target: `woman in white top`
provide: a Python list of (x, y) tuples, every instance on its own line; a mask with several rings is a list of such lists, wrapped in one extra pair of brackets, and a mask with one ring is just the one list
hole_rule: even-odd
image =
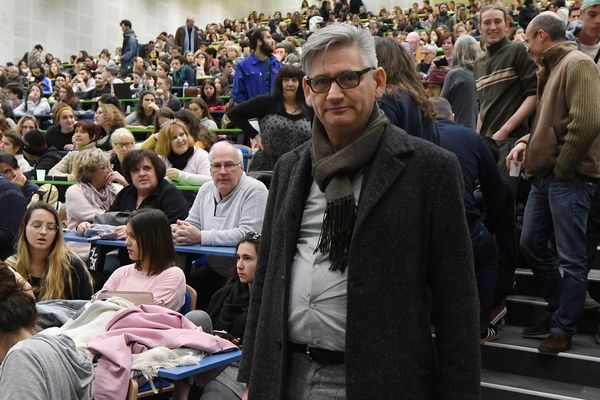
[(208, 153), (204, 150), (195, 147), (193, 138), (184, 124), (178, 121), (168, 123), (160, 130), (155, 150), (164, 162), (167, 169), (166, 176), (173, 181), (183, 185), (200, 185), (212, 179), (210, 173), (210, 164)]
[(42, 91), (41, 87), (37, 84), (31, 83), (27, 94), (26, 99), (21, 105), (14, 109), (14, 116), (20, 117), (26, 114), (31, 114), (35, 116), (38, 116), (50, 114), (51, 110), (50, 106), (47, 99), (42, 96)]

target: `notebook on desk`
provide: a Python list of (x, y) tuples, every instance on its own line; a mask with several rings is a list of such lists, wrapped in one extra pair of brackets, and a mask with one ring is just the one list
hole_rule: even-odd
[(97, 299), (102, 300), (107, 299), (113, 297), (119, 297), (129, 301), (137, 305), (144, 304), (153, 304), (153, 294), (150, 292), (124, 291), (106, 291), (98, 294)]

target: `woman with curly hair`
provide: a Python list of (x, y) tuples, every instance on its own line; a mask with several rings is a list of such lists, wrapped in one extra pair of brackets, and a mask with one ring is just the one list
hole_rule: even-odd
[(94, 117), (94, 123), (100, 127), (100, 134), (96, 144), (97, 147), (105, 151), (110, 151), (111, 149), (110, 135), (117, 129), (125, 126), (125, 118), (120, 109), (113, 105), (99, 102), (97, 110)]
[(32, 285), (37, 301), (56, 299), (90, 299), (92, 293), (93, 281), (82, 260), (66, 247), (57, 211), (51, 206), (44, 202), (38, 202), (28, 208), (22, 222), (16, 256), (11, 257), (7, 261), (16, 271)]
[(54, 96), (58, 102), (53, 106), (52, 111), (54, 112), (56, 108), (61, 102), (70, 106), (75, 111), (81, 110), (81, 107), (79, 103), (79, 99), (77, 95), (73, 91), (72, 87), (69, 85), (64, 85), (58, 88)]

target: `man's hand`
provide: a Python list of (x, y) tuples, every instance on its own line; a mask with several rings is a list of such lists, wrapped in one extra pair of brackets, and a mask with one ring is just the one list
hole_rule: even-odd
[(513, 148), (507, 156), (505, 160), (505, 163), (507, 170), (510, 170), (510, 166), (512, 161), (520, 161), (524, 162), (525, 160), (525, 152), (527, 145), (526, 143), (522, 142), (520, 142)]
[(248, 396), (249, 388), (248, 384), (246, 384), (244, 390), (242, 394), (242, 400), (248, 400)]
[(173, 237), (174, 245), (186, 245), (201, 244), (201, 231), (196, 227), (188, 222), (180, 220), (177, 220), (177, 223), (171, 225)]
[(259, 134), (257, 134), (254, 139), (255, 139), (256, 143), (256, 147), (261, 150), (263, 150), (262, 139), (261, 135)]

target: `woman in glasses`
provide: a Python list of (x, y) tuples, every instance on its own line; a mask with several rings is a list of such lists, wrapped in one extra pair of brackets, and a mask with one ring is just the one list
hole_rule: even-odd
[[(310, 121), (312, 120), (312, 114), (305, 106), (305, 99), (301, 84), (304, 74), (300, 69), (290, 65), (283, 65), (276, 78), (272, 95), (258, 96), (236, 106), (226, 113), (235, 125), (244, 131), (246, 142), (251, 138), (255, 139), (257, 149), (249, 167), (249, 171), (272, 171), (279, 157), (310, 139), (311, 133)], [(257, 117), (260, 130), (260, 134), (248, 121)]]
[(56, 299), (90, 299), (93, 286), (91, 277), (84, 264), (79, 257), (70, 251), (65, 244), (58, 214), (54, 208), (43, 202), (38, 202), (29, 207), (25, 214), (22, 222), (16, 256), (11, 257), (6, 261), (32, 286), (37, 301)]
[(210, 164), (208, 153), (204, 150), (194, 146), (194, 140), (185, 124), (178, 121), (168, 123), (160, 130), (155, 150), (164, 162), (167, 169), (166, 174), (171, 181), (184, 185), (200, 185), (212, 179), (210, 173)]

